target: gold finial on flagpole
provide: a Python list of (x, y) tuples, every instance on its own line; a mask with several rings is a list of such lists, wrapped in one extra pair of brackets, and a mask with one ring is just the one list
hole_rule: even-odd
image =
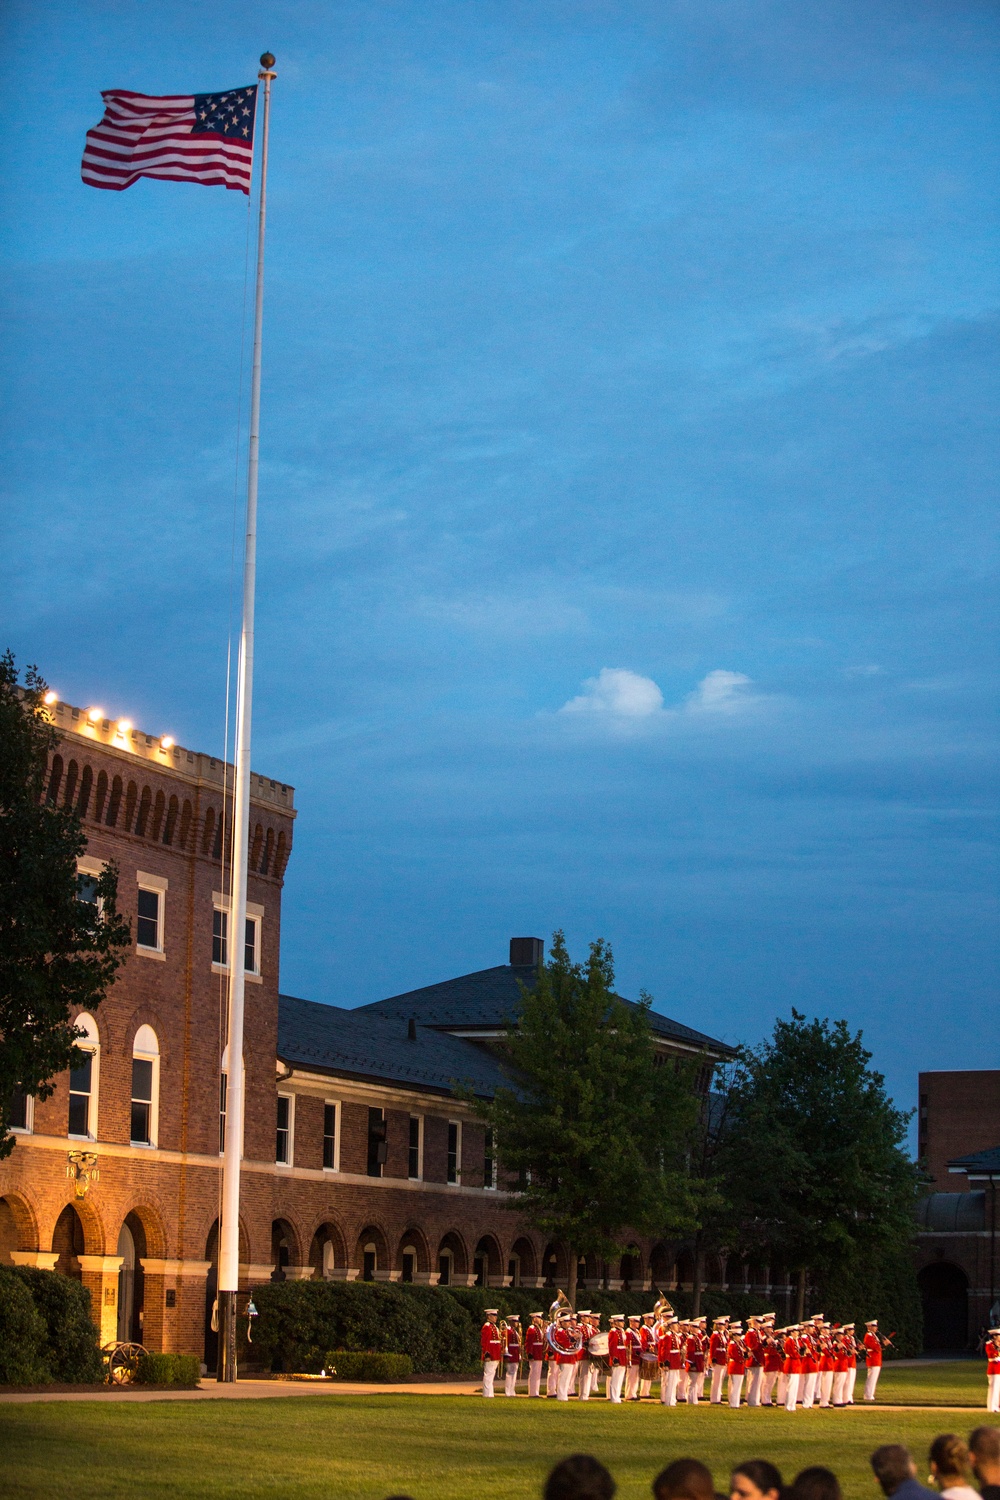
[(260, 65), (265, 71), (269, 71), (274, 68), (276, 59), (273, 54), (266, 52), (260, 56)]

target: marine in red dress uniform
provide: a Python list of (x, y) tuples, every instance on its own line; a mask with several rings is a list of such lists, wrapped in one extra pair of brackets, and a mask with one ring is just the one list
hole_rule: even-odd
[(481, 1328), (481, 1353), (483, 1364), (483, 1397), (492, 1398), (494, 1394), (493, 1383), (503, 1350), (503, 1343), (500, 1330), (497, 1324), (498, 1309), (486, 1310), (487, 1320)]
[(864, 1335), (862, 1343), (865, 1355), (866, 1375), (864, 1398), (865, 1402), (874, 1402), (877, 1385), (883, 1361), (883, 1347), (882, 1340), (878, 1333), (878, 1319), (873, 1319), (866, 1322)]
[(529, 1397), (539, 1397), (541, 1393), (541, 1376), (544, 1365), (547, 1344), (543, 1324), (543, 1314), (538, 1312), (531, 1315), (531, 1321), (525, 1333), (525, 1351), (529, 1366)]

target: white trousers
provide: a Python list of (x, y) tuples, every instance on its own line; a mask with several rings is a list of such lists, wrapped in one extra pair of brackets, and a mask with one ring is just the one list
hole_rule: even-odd
[(761, 1389), (761, 1404), (765, 1406), (770, 1406), (772, 1402), (772, 1397), (775, 1385), (779, 1377), (779, 1372), (764, 1370), (762, 1374)]
[(845, 1389), (845, 1399), (848, 1404), (854, 1404), (855, 1400), (855, 1392), (857, 1377), (857, 1367), (853, 1366), (846, 1374)]
[(731, 1374), (728, 1381), (729, 1388), (728, 1392), (729, 1404), (732, 1408), (736, 1408), (740, 1407), (741, 1395), (745, 1377), (743, 1374)]
[(846, 1388), (850, 1372), (838, 1371), (834, 1375), (832, 1390), (832, 1404), (839, 1407), (846, 1404), (847, 1398)]
[(748, 1406), (757, 1407), (761, 1404), (761, 1388), (763, 1372), (762, 1366), (755, 1365), (748, 1371), (746, 1401)]
[(483, 1363), (483, 1386), (482, 1393), (485, 1398), (494, 1398), (494, 1381), (499, 1365), (499, 1360), (485, 1359)]
[(540, 1395), (542, 1373), (544, 1361), (540, 1360), (529, 1361), (528, 1392), (529, 1397), (536, 1397)]
[(627, 1371), (625, 1390), (625, 1399), (632, 1399), (638, 1396), (638, 1390), (640, 1371), (640, 1366), (634, 1362), (629, 1364)]
[(578, 1369), (579, 1386), (578, 1391), (579, 1399), (588, 1401), (591, 1391), (591, 1377), (592, 1367), (589, 1359), (585, 1358), (579, 1362)]
[(797, 1373), (791, 1373), (786, 1377), (787, 1381), (787, 1385), (785, 1401), (785, 1409), (788, 1411), (795, 1411), (797, 1402), (799, 1385), (801, 1380), (801, 1375)]
[(881, 1371), (881, 1365), (867, 1366), (864, 1394), (864, 1400), (872, 1403), (875, 1399), (877, 1385)]
[(590, 1378), (590, 1395), (599, 1395), (600, 1381), (602, 1372), (597, 1362), (591, 1363)]
[(557, 1391), (557, 1375), (558, 1367), (555, 1360), (549, 1360), (547, 1364), (546, 1387), (546, 1392), (547, 1396), (555, 1396)]
[(685, 1403), (687, 1400), (690, 1381), (692, 1377), (690, 1372), (683, 1368), (679, 1373), (679, 1377), (677, 1391), (677, 1399), (679, 1403)]
[(820, 1398), (819, 1403), (820, 1407), (829, 1407), (831, 1403), (832, 1389), (835, 1376), (835, 1372), (828, 1370), (820, 1372), (819, 1383), (819, 1388)]
[(666, 1405), (673, 1406), (677, 1405), (677, 1390), (680, 1371), (673, 1369), (662, 1369), (661, 1374), (661, 1403)]
[(641, 1398), (648, 1398), (651, 1393), (652, 1382), (655, 1377), (655, 1367), (649, 1360), (641, 1362), (640, 1369), (639, 1394)]
[(777, 1380), (776, 1401), (778, 1406), (784, 1406), (787, 1394), (788, 1381), (789, 1377), (782, 1371), (778, 1373)]
[(516, 1383), (518, 1371), (518, 1362), (507, 1361), (505, 1365), (505, 1396), (513, 1398), (516, 1394)]
[(1000, 1375), (987, 1375), (988, 1386), (987, 1397), (987, 1410), (992, 1413), (1000, 1412)]
[(807, 1372), (802, 1379), (802, 1406), (806, 1409), (811, 1409), (814, 1403), (818, 1379), (818, 1372)]
[(557, 1399), (561, 1401), (568, 1401), (576, 1370), (576, 1363), (557, 1364)]
[(622, 1399), (621, 1394), (626, 1372), (625, 1366), (615, 1365), (608, 1376), (607, 1390), (608, 1400), (619, 1405)]
[(726, 1372), (726, 1367), (723, 1365), (713, 1365), (711, 1377), (711, 1391), (710, 1398), (712, 1403), (719, 1404), (722, 1400), (722, 1392), (723, 1382)]
[(688, 1388), (687, 1400), (688, 1404), (698, 1404), (702, 1391), (704, 1377), (703, 1372), (695, 1370), (690, 1373)]

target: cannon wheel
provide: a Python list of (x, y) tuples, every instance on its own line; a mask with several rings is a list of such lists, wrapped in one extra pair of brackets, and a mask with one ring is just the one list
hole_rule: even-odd
[(114, 1342), (105, 1346), (102, 1350), (106, 1365), (106, 1378), (108, 1383), (114, 1385), (124, 1385), (134, 1383), (137, 1373), (140, 1356), (147, 1352), (142, 1344), (130, 1342)]

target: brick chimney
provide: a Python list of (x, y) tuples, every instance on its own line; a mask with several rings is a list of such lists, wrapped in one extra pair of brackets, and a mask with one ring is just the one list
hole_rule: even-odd
[(515, 937), (510, 939), (509, 952), (509, 962), (511, 966), (524, 966), (537, 969), (538, 965), (544, 961), (544, 943), (542, 939), (534, 937)]

